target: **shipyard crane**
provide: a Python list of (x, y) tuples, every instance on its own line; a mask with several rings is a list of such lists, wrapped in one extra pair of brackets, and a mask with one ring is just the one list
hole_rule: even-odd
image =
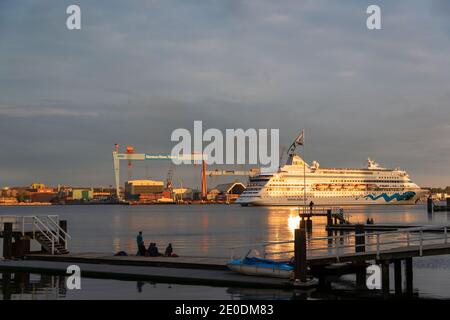
[(192, 161), (194, 163), (199, 162), (203, 164), (202, 169), (202, 198), (205, 199), (207, 187), (206, 186), (206, 165), (207, 155), (203, 154), (197, 154), (185, 155), (180, 157), (172, 156), (171, 154), (157, 153), (159, 154), (139, 153), (135, 153), (133, 147), (133, 152), (119, 153), (119, 145), (115, 143), (115, 148), (112, 153), (113, 159), (113, 165), (115, 177), (116, 193), (117, 200), (121, 200), (120, 193), (120, 161), (123, 160), (128, 161), (129, 164), (131, 161), (154, 160), (168, 160), (172, 161), (173, 159), (186, 160)]
[(254, 176), (259, 174), (261, 169), (257, 168), (252, 168), (249, 170), (210, 170), (206, 171), (206, 176), (212, 177), (213, 176)]
[[(221, 176), (254, 176), (260, 173), (260, 168), (252, 168), (249, 170), (213, 170), (207, 171), (206, 166), (207, 154), (197, 154), (185, 155), (181, 157), (175, 157), (170, 154), (160, 153), (155, 154), (143, 153), (135, 153), (134, 147), (127, 146), (126, 153), (119, 153), (119, 145), (115, 143), (115, 149), (112, 153), (113, 157), (113, 165), (115, 177), (116, 192), (116, 196), (120, 201), (120, 161), (124, 160), (128, 162), (128, 174), (131, 175), (130, 170), (132, 166), (131, 161), (154, 160), (167, 160), (172, 161), (173, 159), (188, 160), (194, 164), (201, 163), (202, 167), (201, 194), (202, 199), (206, 199), (207, 191), (207, 184), (206, 177)], [(173, 169), (171, 166), (167, 174), (166, 180), (167, 186), (172, 185)]]

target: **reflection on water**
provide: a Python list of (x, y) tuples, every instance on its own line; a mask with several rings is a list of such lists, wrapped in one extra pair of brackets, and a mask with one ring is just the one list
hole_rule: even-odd
[(32, 274), (24, 272), (14, 272), (16, 273), (2, 272), (1, 275), (0, 289), (1, 299), (6, 300), (19, 299), (23, 300), (38, 299), (58, 299), (59, 296), (65, 296), (66, 292), (65, 281), (65, 277), (43, 274)]
[(66, 281), (66, 277), (61, 275), (39, 274), (33, 274), (21, 272), (12, 273), (6, 272), (0, 273), (1, 278), (0, 285), (0, 300), (46, 300), (69, 299), (130, 299), (134, 300), (143, 299), (229, 299), (234, 296), (227, 292), (227, 288), (222, 288), (202, 286), (191, 286), (135, 281), (124, 281), (105, 279), (82, 278), (81, 286), (81, 290), (68, 290), (65, 285)]
[(165, 299), (219, 299), (246, 300), (250, 299), (269, 300), (314, 299), (337, 299), (361, 297), (381, 297), (380, 292), (356, 291), (353, 282), (344, 280), (334, 287), (326, 289), (294, 290), (268, 289), (242, 288), (234, 287), (230, 288), (201, 286), (193, 286), (142, 281), (130, 281), (103, 279), (83, 278), (81, 284), (81, 290), (69, 290), (65, 288), (66, 277), (62, 275), (40, 274), (33, 274), (22, 272), (9, 273), (4, 271), (1, 275), (0, 288), (0, 300), (41, 300), (106, 299), (110, 300), (121, 299), (131, 300), (150, 299), (156, 300)]
[[(70, 242), (70, 250), (78, 252), (115, 252), (123, 250), (129, 253), (136, 253), (135, 237), (138, 231), (143, 230), (145, 243), (156, 242), (162, 249), (171, 241), (176, 252), (183, 255), (219, 256), (229, 257), (227, 248), (250, 243), (293, 240), (293, 229), (289, 222), (290, 215), (295, 216), (296, 209), (288, 207), (241, 207), (237, 205), (148, 206), (73, 206), (25, 207), (0, 207), (0, 214), (15, 215), (35, 215), (59, 214), (62, 219), (68, 220), (68, 229), (74, 240)], [(450, 215), (444, 212), (427, 215), (424, 205), (418, 206), (358, 206), (345, 208), (345, 214), (353, 222), (363, 222), (372, 217), (376, 223), (441, 224), (449, 223)], [(312, 237), (326, 237), (326, 217), (313, 217)]]
[(344, 299), (367, 298), (381, 298), (382, 294), (378, 291), (361, 290), (356, 287), (353, 279), (344, 278), (328, 287), (302, 290), (262, 289), (253, 288), (196, 286), (150, 282), (146, 281), (131, 281), (104, 279), (82, 278), (80, 290), (69, 290), (65, 288), (66, 277), (62, 275), (44, 274), (33, 274), (22, 272), (2, 272), (0, 276), (0, 300), (114, 300), (118, 299), (131, 300), (159, 300), (163, 299), (200, 300), (214, 300), (218, 299), (237, 300), (282, 300), (305, 299)]
[[(59, 214), (62, 219), (67, 219), (69, 232), (73, 238), (69, 245), (72, 252), (116, 252), (122, 250), (132, 254), (136, 252), (135, 238), (138, 231), (143, 230), (145, 243), (155, 242), (163, 250), (170, 241), (173, 245), (174, 252), (180, 255), (222, 257), (230, 257), (229, 247), (271, 241), (284, 241), (293, 239), (293, 222), (289, 223), (289, 217), (295, 216), (296, 208), (284, 207), (241, 207), (237, 205), (148, 206), (77, 206), (24, 207), (0, 207), (0, 215), (40, 215)], [(427, 215), (425, 205), (411, 206), (374, 206), (345, 207), (345, 215), (353, 222), (364, 222), (370, 217), (377, 223), (416, 224), (450, 224), (450, 213), (441, 212)], [(427, 258), (416, 259), (420, 266), (415, 273), (415, 285), (422, 294), (450, 298), (449, 258), (445, 256), (438, 260)], [(326, 217), (312, 217), (313, 228), (307, 237), (327, 237), (326, 224)], [(292, 244), (286, 244), (270, 250), (277, 251), (284, 251), (292, 249)], [(223, 289), (216, 295), (229, 297)], [(353, 240), (350, 236), (346, 241), (351, 245)], [(142, 288), (150, 287), (147, 283)], [(137, 289), (134, 283), (133, 292)]]

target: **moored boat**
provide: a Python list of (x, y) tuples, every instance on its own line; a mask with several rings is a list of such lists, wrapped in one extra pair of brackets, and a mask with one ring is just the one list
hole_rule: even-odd
[(258, 258), (254, 257), (246, 257), (243, 259), (239, 259), (233, 260), (227, 263), (227, 267), (231, 270), (242, 274), (256, 276), (265, 276), (270, 277), (290, 279), (293, 275), (294, 269), (293, 265), (288, 262), (280, 262), (267, 259)]

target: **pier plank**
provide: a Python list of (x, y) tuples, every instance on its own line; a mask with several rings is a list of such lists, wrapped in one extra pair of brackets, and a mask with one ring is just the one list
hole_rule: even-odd
[(110, 253), (70, 253), (70, 254), (54, 256), (56, 255), (33, 254), (27, 255), (25, 259), (32, 260), (48, 261), (71, 262), (79, 262), (99, 264), (124, 265), (148, 266), (176, 268), (177, 267), (195, 269), (204, 269), (227, 270), (226, 263), (229, 259), (216, 257), (183, 256), (181, 257), (149, 257), (132, 255), (126, 256), (115, 256)]

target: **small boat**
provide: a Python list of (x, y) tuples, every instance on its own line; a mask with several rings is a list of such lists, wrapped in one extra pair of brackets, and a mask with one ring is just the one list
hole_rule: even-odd
[(267, 259), (258, 258), (254, 257), (246, 257), (243, 259), (239, 259), (233, 260), (227, 263), (227, 267), (231, 270), (247, 275), (260, 276), (265, 276), (272, 277), (289, 279), (293, 277), (294, 267), (290, 263), (286, 262), (280, 262)]

